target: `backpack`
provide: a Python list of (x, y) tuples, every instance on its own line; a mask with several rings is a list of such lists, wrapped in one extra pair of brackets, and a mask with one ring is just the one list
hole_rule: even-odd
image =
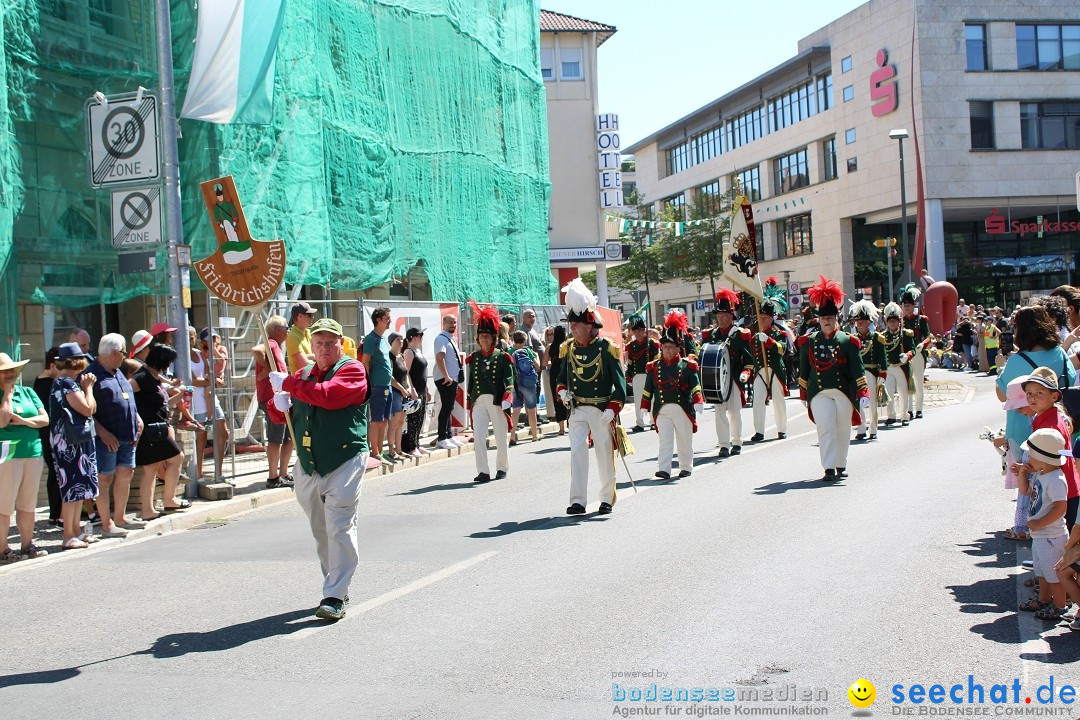
[(515, 366), (518, 372), (518, 376), (523, 384), (535, 383), (537, 377), (531, 354), (527, 348), (514, 351), (513, 355)]

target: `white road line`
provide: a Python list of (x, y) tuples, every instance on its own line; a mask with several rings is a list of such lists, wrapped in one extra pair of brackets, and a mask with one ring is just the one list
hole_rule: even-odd
[[(1016, 610), (1019, 634), (1022, 642), (1018, 655), (1021, 659), (1023, 672), (1022, 684), (1024, 688), (1029, 688), (1033, 670), (1037, 667), (1043, 667), (1044, 663), (1033, 659), (1034, 656), (1044, 655), (1049, 657), (1052, 651), (1050, 645), (1042, 636), (1048, 629), (1047, 624), (1035, 618), (1033, 613)], [(1033, 576), (1022, 564), (1023, 560), (1032, 560), (1031, 547), (1026, 543), (1017, 543), (1017, 573), (1016, 578), (1017, 606), (1029, 598), (1038, 596), (1033, 589), (1025, 588), (1023, 584), (1025, 579)]]
[[(346, 617), (362, 614), (465, 570), (498, 554), (498, 551), (489, 551), (472, 557), (458, 563), (448, 566), (405, 585), (363, 602), (348, 606), (346, 613)], [(293, 640), (298, 640), (306, 638), (331, 626), (330, 625), (311, 627), (292, 634), (287, 637)]]

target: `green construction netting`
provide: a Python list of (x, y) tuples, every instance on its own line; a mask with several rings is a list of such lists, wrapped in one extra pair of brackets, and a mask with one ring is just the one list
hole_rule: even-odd
[[(198, 258), (214, 249), (197, 182), (223, 174), (234, 175), (255, 238), (284, 237), (290, 257), (286, 280), (359, 291), (402, 275), (422, 260), (435, 298), (545, 303), (553, 301), (557, 288), (547, 266), (548, 179), (545, 92), (539, 71), (539, 9), (536, 0), (295, 0), (288, 2), (277, 57), (273, 122), (270, 126), (216, 125), (183, 120), (180, 145), (185, 238)], [(110, 192), (88, 187), (83, 104), (96, 90), (111, 94), (158, 87), (153, 3), (142, 0), (4, 0), (2, 15), (4, 50), (0, 60), (0, 154), (0, 267), (17, 262), (17, 296), (22, 300), (73, 308), (166, 292), (165, 271), (120, 275), (110, 239)], [(178, 108), (194, 46), (196, 9), (192, 0), (171, 2)]]

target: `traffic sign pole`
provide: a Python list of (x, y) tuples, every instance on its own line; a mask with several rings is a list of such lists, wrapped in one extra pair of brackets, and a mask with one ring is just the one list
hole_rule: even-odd
[[(169, 0), (156, 0), (156, 22), (159, 71), (159, 89), (161, 100), (161, 135), (164, 160), (165, 187), (163, 197), (165, 207), (168, 277), (170, 297), (168, 323), (178, 329), (175, 338), (176, 359), (173, 366), (185, 385), (191, 385), (189, 336), (187, 329), (187, 315), (183, 305), (180, 269), (177, 264), (177, 247), (183, 240), (182, 214), (179, 179), (178, 136), (179, 132), (175, 101), (170, 7)], [(197, 461), (193, 454), (190, 460), (186, 495), (190, 498), (198, 497)]]

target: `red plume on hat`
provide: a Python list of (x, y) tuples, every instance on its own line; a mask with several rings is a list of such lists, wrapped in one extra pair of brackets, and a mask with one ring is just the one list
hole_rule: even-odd
[(844, 294), (839, 284), (826, 278), (822, 275), (818, 284), (812, 286), (808, 289), (807, 294), (811, 302), (816, 307), (818, 316), (835, 316), (839, 314), (839, 307), (843, 302)]
[(738, 294), (732, 290), (727, 288), (721, 288), (716, 295), (716, 303), (715, 312), (726, 312), (735, 313), (736, 309), (740, 307), (740, 300)]
[(765, 281), (765, 286), (776, 286), (780, 284), (776, 276), (769, 276)]
[(689, 326), (689, 320), (686, 314), (680, 310), (670, 310), (664, 318), (664, 323), (665, 329), (660, 342), (670, 342), (680, 346), (682, 342), (682, 336), (688, 332)]
[(497, 309), (491, 305), (480, 307), (474, 300), (470, 299), (469, 303), (472, 309), (474, 321), (477, 327), (477, 334), (484, 333), (488, 333), (497, 337), (499, 333), (500, 316)]

